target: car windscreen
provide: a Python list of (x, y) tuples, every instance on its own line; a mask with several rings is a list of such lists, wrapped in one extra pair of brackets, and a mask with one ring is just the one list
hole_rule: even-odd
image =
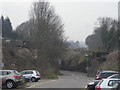
[(14, 71), (15, 74), (17, 75), (21, 75), (18, 71)]

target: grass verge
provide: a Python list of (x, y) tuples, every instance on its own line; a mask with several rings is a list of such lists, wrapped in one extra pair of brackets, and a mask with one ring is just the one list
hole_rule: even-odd
[(45, 79), (58, 79), (58, 75), (64, 75), (61, 73), (51, 73), (47, 74), (42, 74), (42, 77)]

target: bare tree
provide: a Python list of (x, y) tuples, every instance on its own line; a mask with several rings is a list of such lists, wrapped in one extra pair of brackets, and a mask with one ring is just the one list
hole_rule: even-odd
[(34, 53), (36, 58), (35, 57), (36, 62), (35, 66), (41, 69), (39, 70), (44, 70), (41, 72), (47, 72), (47, 69), (51, 67), (57, 70), (58, 70), (58, 61), (62, 56), (66, 50), (67, 45), (66, 40), (66, 38), (64, 36), (64, 24), (62, 24), (60, 17), (56, 14), (54, 9), (52, 5), (48, 2), (42, 1), (37, 1), (39, 2), (34, 2), (32, 5), (30, 16), (30, 19), (27, 21), (23, 23), (17, 28), (17, 32), (22, 36), (23, 40), (30, 41), (29, 49)]
[(111, 18), (105, 17), (101, 18), (98, 18), (97, 23), (97, 27), (95, 27), (94, 32), (95, 33), (91, 35), (86, 38), (86, 44), (87, 44), (89, 49), (92, 50), (100, 49), (104, 51), (112, 51), (117, 49), (118, 45), (118, 22), (115, 20)]

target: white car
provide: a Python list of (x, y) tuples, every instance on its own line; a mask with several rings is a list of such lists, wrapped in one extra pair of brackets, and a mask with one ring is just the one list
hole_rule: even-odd
[(113, 75), (108, 77), (107, 79), (114, 78), (120, 79), (120, 74), (115, 74)]
[(114, 84), (118, 82), (120, 82), (120, 79), (115, 78), (111, 78), (109, 79), (103, 79), (95, 86), (95, 90), (111, 90), (112, 89)]
[(38, 71), (34, 70), (27, 70), (19, 72), (25, 77), (27, 78), (31, 78), (29, 79), (33, 82), (36, 82), (41, 79), (40, 73)]

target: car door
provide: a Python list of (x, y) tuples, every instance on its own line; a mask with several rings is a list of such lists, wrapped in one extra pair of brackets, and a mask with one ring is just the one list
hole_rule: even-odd
[(23, 76), (26, 78), (30, 78), (32, 76), (30, 72), (31, 71), (24, 71)]
[(24, 71), (20, 73), (26, 78), (28, 77), (26, 71)]

